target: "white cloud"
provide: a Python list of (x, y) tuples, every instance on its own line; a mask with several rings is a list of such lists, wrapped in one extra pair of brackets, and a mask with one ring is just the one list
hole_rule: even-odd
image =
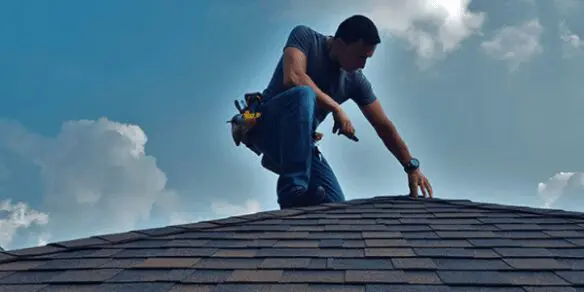
[(197, 214), (195, 214), (188, 212), (173, 212), (170, 217), (170, 225), (177, 225), (223, 218), (256, 213), (263, 211), (260, 202), (256, 200), (248, 200), (242, 205), (230, 203), (226, 200), (214, 200), (211, 205), (211, 210), (212, 216), (202, 217)]
[(259, 201), (255, 200), (247, 200), (244, 205), (240, 205), (232, 204), (224, 200), (217, 200), (213, 202), (211, 207), (214, 213), (221, 217), (234, 216), (249, 214), (256, 213), (262, 211), (262, 209)]
[(192, 213), (188, 212), (174, 212), (170, 214), (169, 226), (170, 225), (179, 225), (197, 222), (204, 221), (212, 219), (212, 218), (203, 217), (197, 216)]
[(559, 27), (560, 39), (564, 42), (562, 47), (563, 51), (563, 57), (568, 58), (583, 54), (584, 52), (584, 40), (578, 35), (571, 31), (569, 27), (564, 22), (560, 22)]
[(508, 26), (500, 29), (494, 37), (490, 40), (482, 42), (481, 46), (487, 55), (497, 60), (508, 62), (510, 70), (514, 70), (522, 64), (529, 61), (537, 55), (541, 54), (543, 51), (540, 40), (543, 28), (537, 19), (526, 22), (518, 26)]
[(475, 34), (481, 34), (480, 30), (486, 15), (482, 12), (471, 12), (468, 8), (470, 0), (437, 1), (431, 0), (412, 0), (408, 1), (396, 0), (380, 0), (376, 1), (363, 2), (372, 5), (366, 10), (378, 25), (380, 29), (388, 31), (391, 35), (404, 40), (414, 49), (419, 57), (425, 61), (441, 58), (459, 48), (464, 40)]
[(39, 235), (37, 239), (37, 246), (43, 246), (48, 244), (49, 242), (50, 236), (51, 235), (47, 233), (43, 233)]
[[(33, 162), (39, 167), (44, 191), (43, 198), (43, 210), (52, 215), (46, 231), (54, 240), (59, 240), (104, 233), (125, 231), (134, 228), (140, 220), (147, 220), (152, 209), (157, 205), (169, 212), (172, 207), (171, 203), (159, 204), (167, 199), (176, 201), (176, 195), (166, 188), (167, 177), (158, 167), (155, 158), (145, 153), (146, 135), (138, 126), (119, 123), (103, 118), (96, 121), (84, 120), (64, 122), (59, 134), (55, 137), (43, 137), (29, 131), (17, 123), (0, 122), (0, 145), (19, 154), (25, 159)], [(39, 241), (45, 241), (46, 235)]]
[(20, 202), (12, 204), (11, 200), (7, 199), (0, 202), (0, 246), (6, 249), (11, 244), (15, 234), (20, 229), (25, 229), (35, 225), (39, 226), (47, 224), (49, 218), (48, 214), (31, 209), (27, 204)]
[(538, 185), (538, 193), (540, 197), (544, 202), (544, 208), (550, 208), (552, 207), (557, 203), (560, 198), (567, 197), (571, 197), (571, 199), (578, 198), (580, 201), (584, 196), (584, 173), (574, 172), (560, 172), (551, 177), (545, 182), (540, 182)]
[[(472, 0), (453, 0), (447, 1), (425, 0), (365, 0), (361, 1), (345, 0), (326, 1), (298, 0), (289, 0), (288, 7), (282, 8), (288, 16), (292, 16), (296, 19), (305, 19), (329, 17), (330, 21), (339, 21), (353, 14), (362, 14), (371, 18), (377, 25), (381, 33), (388, 33), (390, 37), (394, 37), (407, 43), (409, 47), (417, 53), (419, 65), (426, 66), (438, 59), (442, 58), (458, 49), (464, 40), (476, 34), (481, 35), (480, 31), (485, 19), (485, 12), (471, 12), (468, 7)], [(326, 11), (326, 15), (322, 16), (322, 11)], [(333, 24), (335, 29), (338, 24)]]

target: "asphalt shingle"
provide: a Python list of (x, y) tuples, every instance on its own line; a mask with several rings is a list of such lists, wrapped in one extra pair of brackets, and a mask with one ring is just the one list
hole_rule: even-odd
[(382, 291), (464, 291), (503, 292), (584, 291), (584, 214), (579, 213), (479, 203), (463, 200), (413, 200), (404, 196), (352, 200), (343, 203), (285, 210), (279, 210), (202, 222), (86, 238), (50, 244), (42, 247), (0, 252), (0, 291), (32, 291), (36, 292), (59, 291), (192, 291), (196, 292), (247, 291), (321, 291), (369, 292)]

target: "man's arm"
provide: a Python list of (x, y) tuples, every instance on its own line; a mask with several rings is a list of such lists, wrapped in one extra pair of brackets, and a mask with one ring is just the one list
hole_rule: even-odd
[[(406, 145), (400, 136), (395, 126), (386, 115), (379, 101), (376, 97), (370, 83), (361, 73), (356, 80), (358, 85), (353, 93), (357, 98), (356, 100), (363, 114), (373, 127), (388, 149), (404, 167), (409, 163), (412, 157)], [(418, 187), (422, 190), (424, 198), (428, 195), (431, 199), (433, 196), (432, 188), (427, 178), (418, 170), (408, 173), (408, 184), (410, 191), (410, 195), (413, 199), (418, 197)]]
[(380, 137), (387, 148), (396, 158), (404, 167), (409, 162), (412, 157), (406, 144), (402, 139), (393, 123), (386, 115), (378, 99), (371, 103), (360, 107), (361, 111)]
[(340, 108), (340, 105), (329, 96), (319, 89), (309, 76), (307, 74), (307, 55), (306, 51), (310, 49), (311, 42), (313, 41), (310, 29), (305, 26), (296, 26), (291, 32), (284, 50), (283, 61), (283, 83), (286, 88), (305, 85), (312, 88), (316, 95), (319, 106), (329, 111), (333, 112)]
[(287, 88), (305, 85), (310, 86), (316, 94), (319, 106), (332, 112), (338, 109), (339, 104), (329, 96), (318, 88), (316, 84), (312, 80), (306, 73), (306, 57), (303, 52), (296, 48), (292, 47), (287, 47), (284, 52), (283, 65), (284, 75), (284, 86)]

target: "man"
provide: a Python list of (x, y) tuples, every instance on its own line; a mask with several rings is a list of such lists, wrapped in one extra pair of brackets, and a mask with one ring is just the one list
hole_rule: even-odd
[(367, 59), (371, 57), (380, 41), (378, 31), (374, 23), (365, 16), (355, 15), (340, 23), (334, 37), (326, 36), (302, 25), (296, 26), (291, 32), (286, 43), (283, 54), (268, 86), (263, 92), (264, 102), (257, 108), (261, 115), (256, 125), (249, 133), (250, 141), (263, 154), (262, 165), (278, 174), (277, 190), (278, 200), (281, 209), (344, 201), (345, 197), (332, 169), (314, 144), (313, 136), (318, 125), (324, 120), (328, 113), (332, 113), (335, 123), (333, 133), (354, 137), (355, 131), (350, 119), (340, 105), (348, 99), (352, 99), (359, 107), (386, 146), (394, 155), (402, 165), (407, 174), (411, 197), (418, 197), (418, 187), (422, 190), (423, 196), (432, 198), (432, 187), (419, 168), (419, 161), (412, 157), (393, 124), (386, 116), (369, 82), (361, 71), (365, 66)]

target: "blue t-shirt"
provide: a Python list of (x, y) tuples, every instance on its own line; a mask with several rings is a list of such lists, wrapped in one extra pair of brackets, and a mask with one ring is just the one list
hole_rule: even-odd
[[(303, 25), (298, 25), (291, 32), (284, 48), (291, 47), (295, 47), (304, 53), (307, 58), (307, 74), (320, 89), (334, 99), (337, 103), (341, 104), (351, 98), (358, 106), (365, 106), (377, 100), (370, 83), (360, 69), (353, 72), (347, 72), (343, 70), (329, 57), (329, 53), (326, 42), (327, 36), (317, 32), (308, 27)], [(265, 98), (269, 98), (282, 92), (286, 89), (283, 84), (283, 58), (281, 58), (276, 68), (268, 87), (264, 90), (263, 94)], [(329, 112), (321, 108), (317, 108), (316, 116), (318, 125), (325, 119)]]

